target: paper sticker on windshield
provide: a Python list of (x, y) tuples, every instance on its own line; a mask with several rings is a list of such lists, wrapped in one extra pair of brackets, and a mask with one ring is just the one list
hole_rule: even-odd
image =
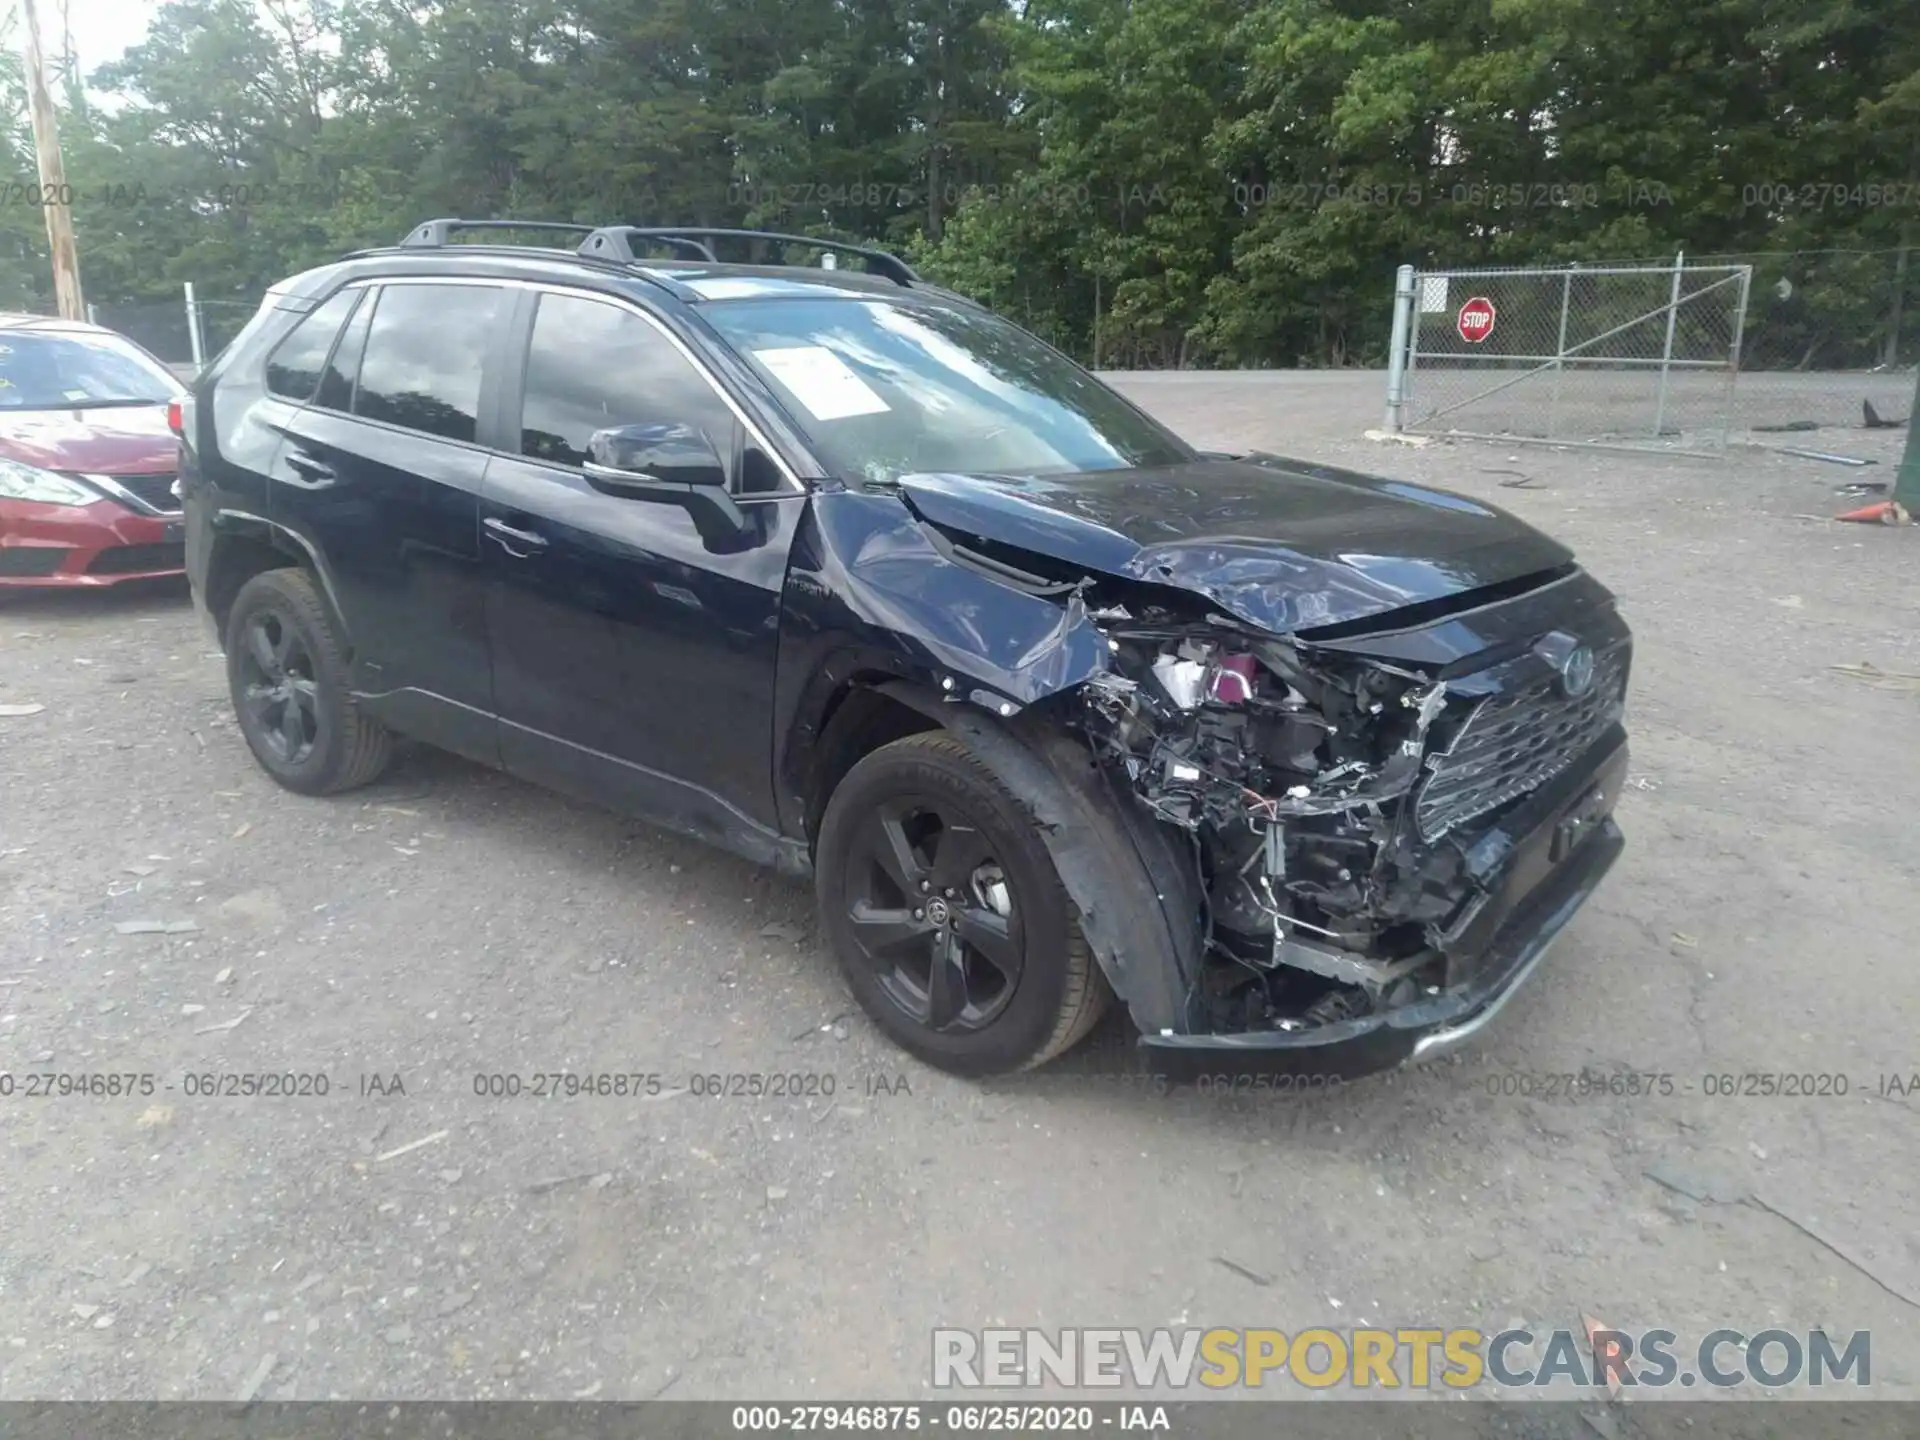
[(83, 389), (69, 389), (62, 392), (64, 398), (71, 401), (81, 401), (88, 399), (88, 392)]
[(757, 350), (754, 357), (819, 421), (887, 412), (888, 404), (834, 353), (823, 347), (813, 346)]

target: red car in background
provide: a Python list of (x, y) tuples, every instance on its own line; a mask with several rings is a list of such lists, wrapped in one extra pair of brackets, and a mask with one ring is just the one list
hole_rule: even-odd
[(162, 362), (123, 337), (95, 325), (42, 317), (0, 315), (0, 587), (90, 587), (183, 573), (184, 537), (178, 498), (172, 493), (178, 458), (177, 438), (169, 428), (168, 405), (186, 392)]

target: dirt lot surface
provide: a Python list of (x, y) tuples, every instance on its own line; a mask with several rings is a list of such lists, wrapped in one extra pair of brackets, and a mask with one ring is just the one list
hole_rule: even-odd
[[(945, 1078), (897, 1055), (852, 1008), (816, 938), (808, 889), (440, 755), (410, 752), (377, 788), (327, 802), (283, 794), (254, 766), (230, 720), (222, 667), (179, 589), (0, 600), (0, 704), (45, 708), (0, 719), (0, 1064), (17, 1088), (0, 1106), (0, 1397), (230, 1398), (256, 1380), (261, 1397), (912, 1397), (926, 1392), (934, 1326), (1271, 1325), (1665, 1326), (1691, 1341), (1718, 1327), (1871, 1329), (1875, 1395), (1920, 1398), (1920, 1245), (1913, 1222), (1920, 1097), (1868, 1093), (1919, 1070), (1915, 805), (1920, 802), (1920, 689), (1835, 669), (1855, 662), (1920, 676), (1920, 533), (1827, 523), (1849, 470), (1750, 452), (1724, 464), (1456, 443), (1411, 450), (1359, 438), (1380, 416), (1376, 375), (1127, 376), (1123, 387), (1199, 443), (1268, 449), (1445, 485), (1500, 503), (1567, 540), (1619, 595), (1638, 635), (1627, 858), (1473, 1056), (1304, 1101), (1149, 1090), (1127, 1071), (1121, 1030), (1040, 1075), (982, 1086)], [(810, 1075), (803, 1098), (480, 1098), (474, 1077), (545, 1072)], [(322, 1073), (331, 1093), (290, 1099), (196, 1094), (203, 1076)], [(29, 1075), (152, 1075), (154, 1094), (26, 1097)], [(1744, 1075), (1842, 1076), (1849, 1093), (1797, 1098), (1708, 1094)], [(1671, 1093), (1568, 1095), (1556, 1076), (1670, 1076)], [(1880, 456), (1887, 479), (1900, 433), (1821, 433), (1821, 446)], [(192, 927), (120, 934), (141, 920)]]

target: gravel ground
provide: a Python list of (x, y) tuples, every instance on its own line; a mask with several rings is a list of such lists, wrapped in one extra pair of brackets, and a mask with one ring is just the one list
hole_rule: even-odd
[[(179, 588), (0, 599), (0, 703), (45, 708), (0, 719), (0, 1066), (17, 1084), (0, 1109), (0, 1398), (444, 1397), (912, 1397), (926, 1391), (933, 1326), (1430, 1324), (1642, 1327), (1871, 1329), (1875, 1395), (1920, 1395), (1920, 1249), (1911, 1220), (1918, 1099), (1865, 1093), (1915, 1070), (1916, 688), (1836, 671), (1845, 662), (1920, 675), (1914, 532), (1828, 524), (1846, 470), (1747, 451), (1726, 464), (1464, 444), (1382, 448), (1358, 437), (1380, 417), (1376, 375), (1124, 376), (1123, 387), (1201, 444), (1255, 446), (1442, 484), (1497, 501), (1567, 540), (1620, 595), (1638, 634), (1627, 858), (1474, 1056), (1299, 1102), (1151, 1091), (1129, 1070), (1122, 1028), (1038, 1076), (978, 1086), (945, 1078), (897, 1054), (851, 1008), (816, 937), (807, 888), (438, 754), (410, 751), (377, 788), (325, 802), (281, 793), (255, 768), (229, 718), (222, 668)], [(662, 1096), (482, 1099), (474, 1076), (563, 1070), (662, 1076)], [(1498, 1093), (1579, 1069), (1671, 1074), (1673, 1095), (1568, 1099)], [(1709, 1098), (1701, 1076), (1779, 1071), (1847, 1076), (1845, 1098)], [(797, 1073), (812, 1094), (757, 1102), (674, 1093), (692, 1073)], [(203, 1096), (197, 1077), (262, 1072), (326, 1075), (326, 1097)], [(151, 1095), (25, 1097), (26, 1076), (109, 1072), (154, 1077)], [(1822, 433), (1819, 446), (1881, 456), (1887, 478), (1900, 434)]]

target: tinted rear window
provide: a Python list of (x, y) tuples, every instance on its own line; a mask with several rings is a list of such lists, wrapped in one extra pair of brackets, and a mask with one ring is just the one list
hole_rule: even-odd
[(450, 439), (472, 442), (476, 434), (483, 360), (506, 313), (506, 291), (494, 286), (398, 285), (382, 286), (371, 321), (354, 401), (354, 414)]

